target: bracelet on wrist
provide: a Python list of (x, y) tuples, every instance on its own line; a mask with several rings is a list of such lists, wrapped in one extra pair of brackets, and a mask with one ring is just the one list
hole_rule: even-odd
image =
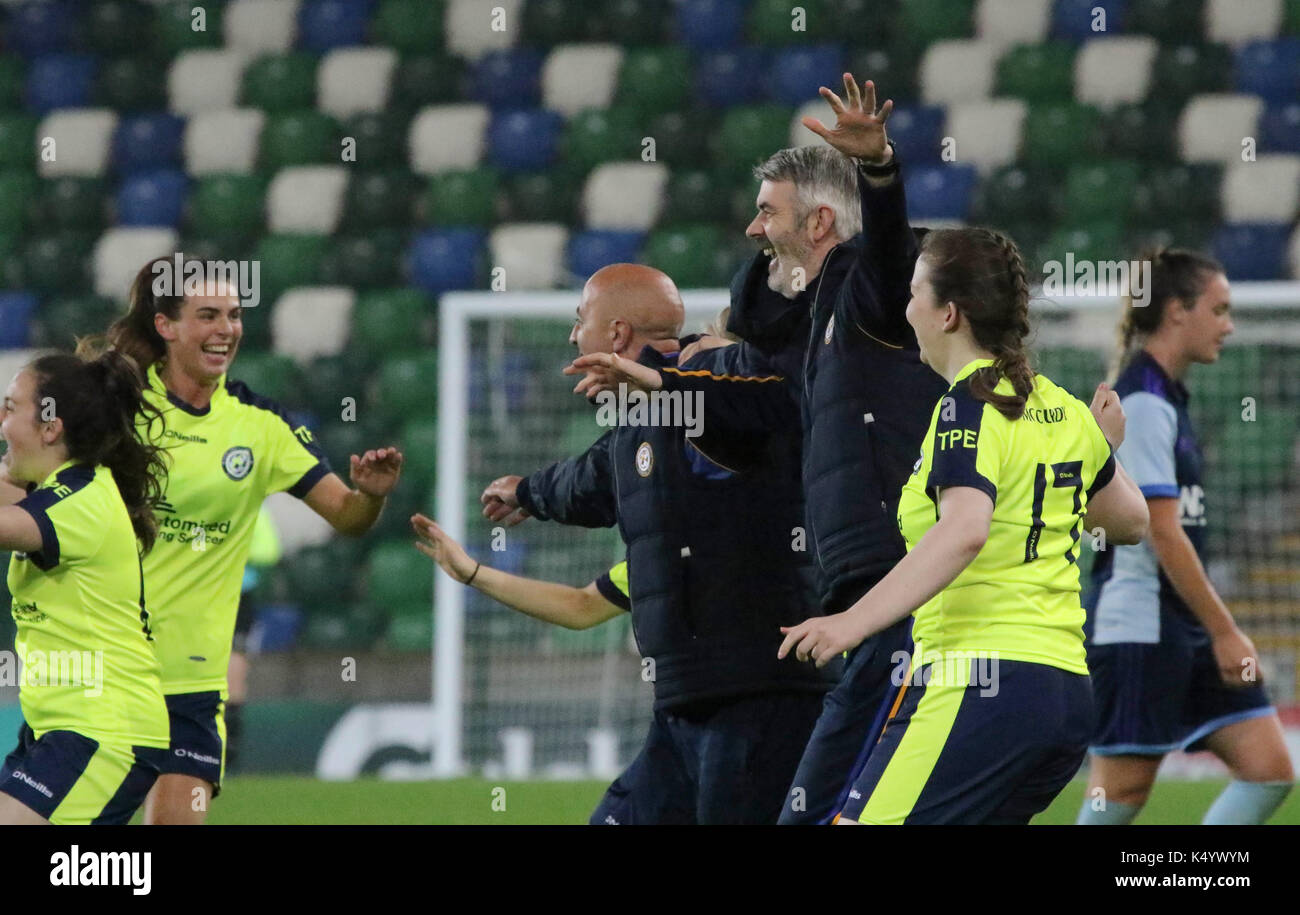
[(464, 583), (467, 587), (471, 585), (481, 567), (481, 562), (476, 562), (476, 566), (474, 570), (471, 575)]

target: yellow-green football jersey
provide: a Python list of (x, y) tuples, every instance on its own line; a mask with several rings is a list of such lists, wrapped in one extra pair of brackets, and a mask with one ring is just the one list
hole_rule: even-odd
[(206, 409), (198, 410), (166, 390), (155, 365), (149, 369), (146, 397), (163, 412), (165, 426), (160, 443), (167, 451), (169, 469), (167, 487), (159, 512), (159, 540), (144, 561), (145, 585), (166, 695), (226, 689), (227, 670), (243, 576), (260, 507), (267, 495), (286, 490), (301, 499), (331, 470), (306, 426), (295, 426), (278, 404), (254, 394), (241, 382), (222, 379)]
[(598, 591), (606, 600), (625, 611), (631, 611), (631, 604), (628, 577), (628, 566), (627, 561), (623, 560), (596, 579), (595, 583)]
[[(1041, 374), (1037, 376), (1022, 418), (1013, 422), (969, 392), (969, 375), (992, 360), (981, 359), (964, 366), (947, 394), (937, 403), (918, 463), (904, 487), (899, 504), (899, 526), (910, 550), (937, 521), (939, 489), (958, 485), (985, 491), (995, 503), (989, 535), (978, 555), (950, 585), (916, 611), (913, 634), (919, 659), (972, 654), (1045, 664), (1086, 675), (1078, 562), (1083, 517), (1089, 495), (1104, 486), (1115, 473), (1110, 448), (1089, 407)], [(1001, 380), (996, 393), (1014, 394), (1010, 381)]]
[(7, 579), (17, 631), (15, 646), (22, 665), (20, 701), (24, 718), (38, 739), (47, 731), (68, 730), (108, 745), (168, 747), (169, 725), (161, 687), (159, 662), (151, 642), (143, 590), (139, 545), (124, 503), (109, 468), (66, 462), (15, 505), (34, 517), (43, 541), (39, 551), (11, 556)]

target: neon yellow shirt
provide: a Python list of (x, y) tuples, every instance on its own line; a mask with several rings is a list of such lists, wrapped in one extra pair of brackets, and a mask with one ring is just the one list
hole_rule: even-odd
[(146, 593), (162, 670), (163, 692), (169, 694), (224, 690), (243, 575), (260, 507), (268, 494), (285, 490), (301, 498), (331, 470), (306, 426), (294, 427), (278, 404), (250, 392), (244, 383), (223, 378), (206, 409), (198, 410), (167, 392), (155, 366), (149, 369), (146, 397), (164, 413), (165, 429), (161, 442), (169, 455), (169, 481), (159, 513), (159, 540), (144, 561)]
[(66, 462), (16, 505), (30, 513), (40, 529), (43, 544), (37, 552), (12, 555), (7, 578), (17, 630), (15, 646), (23, 665), (19, 696), (24, 718), (37, 737), (51, 730), (69, 730), (108, 745), (168, 747), (169, 725), (160, 682), (160, 666), (148, 634), (150, 622), (144, 608), (139, 547), (125, 504), (108, 468)]
[[(1087, 406), (1042, 375), (1038, 375), (1021, 419), (1013, 421), (970, 394), (968, 376), (992, 360), (980, 359), (965, 366), (935, 409), (917, 466), (904, 487), (899, 504), (899, 526), (910, 550), (936, 522), (940, 487), (969, 486), (987, 493), (995, 503), (988, 540), (977, 556), (950, 585), (916, 611), (913, 633), (920, 658), (968, 654), (1045, 664), (1086, 675), (1078, 561), (1083, 515), (1089, 495), (1106, 484), (1115, 473), (1109, 445)], [(1015, 393), (1009, 381), (1001, 380), (996, 393)]]

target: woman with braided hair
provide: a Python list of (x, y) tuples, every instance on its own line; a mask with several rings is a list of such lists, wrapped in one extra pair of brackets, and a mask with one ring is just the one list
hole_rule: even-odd
[(1110, 543), (1136, 543), (1147, 530), (1146, 501), (1111, 456), (1124, 434), (1124, 416), (1116, 396), (1101, 385), (1090, 408), (1033, 369), (1027, 351), (1029, 289), (1023, 260), (1012, 240), (987, 229), (960, 229), (929, 232), (915, 268), (906, 316), (920, 343), (921, 358), (951, 384), (936, 406), (918, 460), (899, 501), (898, 522), (909, 553), (849, 610), (789, 627), (779, 653), (822, 664), (911, 613), (916, 650), (883, 734), (848, 796), (838, 823), (1024, 823), (1047, 806), (1079, 769), (1092, 728), (1093, 706), (1084, 646), (1077, 561), (1085, 513), (1089, 529), (1103, 527)]

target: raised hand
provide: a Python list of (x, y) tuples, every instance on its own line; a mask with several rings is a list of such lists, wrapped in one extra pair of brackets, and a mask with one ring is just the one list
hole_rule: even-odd
[(820, 86), (819, 93), (831, 106), (837, 118), (835, 127), (829, 130), (820, 120), (810, 117), (803, 117), (801, 123), (843, 154), (873, 164), (883, 164), (893, 156), (887, 141), (885, 123), (893, 109), (893, 100), (887, 100), (877, 111), (875, 86), (871, 80), (866, 81), (860, 91), (852, 75), (846, 72), (843, 76), (845, 99), (841, 98), (828, 88)]
[(583, 378), (575, 385), (574, 393), (582, 394), (590, 399), (602, 391), (616, 390), (620, 382), (645, 391), (659, 390), (662, 386), (662, 378), (656, 370), (613, 353), (593, 353), (580, 356), (562, 370), (564, 374), (583, 374)]
[(395, 446), (370, 450), (360, 457), (356, 455), (350, 455), (350, 478), (354, 487), (370, 496), (379, 498), (386, 497), (394, 488), (399, 478), (404, 459), (402, 454)]
[(482, 512), (483, 516), (494, 523), (502, 523), (508, 527), (514, 526), (531, 516), (528, 511), (519, 505), (516, 494), (517, 487), (522, 478), (518, 475), (507, 475), (498, 478), (488, 485), (481, 495), (480, 500), (484, 507)]
[(420, 539), (415, 544), (417, 549), (435, 561), (445, 573), (457, 581), (463, 583), (473, 575), (476, 564), (459, 543), (447, 534), (431, 519), (418, 513), (411, 517), (410, 522), (413, 530)]
[(1091, 411), (1113, 450), (1117, 450), (1125, 439), (1126, 417), (1118, 394), (1105, 383), (1100, 383), (1097, 388), (1090, 406)]

